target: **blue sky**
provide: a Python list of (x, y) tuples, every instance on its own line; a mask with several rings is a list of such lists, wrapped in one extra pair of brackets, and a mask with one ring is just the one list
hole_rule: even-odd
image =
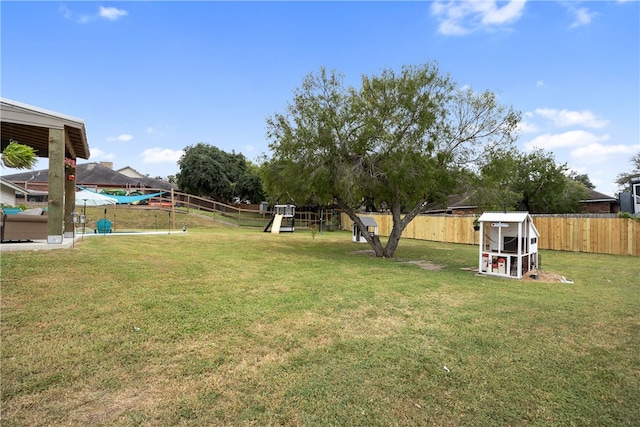
[[(149, 176), (165, 176), (178, 173), (177, 161), (185, 147), (204, 142), (228, 151), (242, 152), (250, 161), (268, 151), (265, 129), (265, 117), (284, 110), (305, 75), (324, 67), (342, 72), (348, 84), (358, 85), (361, 74), (377, 74), (383, 69), (434, 61), (460, 85), (498, 93), (501, 101), (522, 112), (523, 120), (518, 144), (524, 151), (537, 147), (554, 152), (556, 160), (581, 173), (587, 173), (599, 191), (613, 196), (618, 187), (612, 182), (619, 173), (631, 171), (630, 158), (640, 151), (640, 3), (636, 1), (584, 1), (278, 2), (56, 2), (1, 2), (1, 96), (85, 120), (92, 161), (110, 161), (117, 170), (128, 165)], [(44, 158), (37, 168), (48, 167)], [(2, 169), (3, 175), (17, 171)]]

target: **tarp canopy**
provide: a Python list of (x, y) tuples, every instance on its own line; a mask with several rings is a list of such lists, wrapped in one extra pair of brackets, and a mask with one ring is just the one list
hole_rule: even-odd
[(141, 195), (136, 195), (122, 196), (110, 195), (109, 197), (116, 199), (118, 204), (128, 204), (160, 196), (167, 192), (158, 192), (156, 193)]
[[(93, 194), (110, 198), (115, 200), (117, 204), (129, 204), (156, 197), (158, 197), (166, 193), (166, 191), (153, 193), (149, 194), (139, 195), (121, 196), (113, 195), (106, 195), (88, 190), (80, 186), (77, 187), (82, 190)], [(78, 204), (78, 202), (75, 203)]]
[(108, 196), (87, 190), (82, 190), (75, 193), (75, 204), (78, 206), (92, 206), (115, 205), (117, 202), (114, 197)]

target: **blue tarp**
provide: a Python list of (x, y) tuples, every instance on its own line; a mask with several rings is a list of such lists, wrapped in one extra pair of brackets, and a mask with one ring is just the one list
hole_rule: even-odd
[(125, 196), (107, 195), (110, 197), (116, 199), (118, 204), (127, 204), (161, 196), (167, 192), (159, 192), (157, 193), (147, 194), (143, 195)]
[[(125, 196), (119, 196), (107, 194), (102, 194), (104, 195), (117, 200), (117, 204), (128, 204), (160, 196), (168, 192), (164, 191), (150, 194), (139, 195)], [(80, 186), (77, 187), (83, 190), (90, 191)], [(96, 194), (101, 194), (100, 192)]]

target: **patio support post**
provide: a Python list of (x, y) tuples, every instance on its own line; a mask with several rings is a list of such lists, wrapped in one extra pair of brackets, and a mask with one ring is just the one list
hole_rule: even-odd
[[(71, 169), (66, 167), (64, 169), (64, 192), (65, 196), (64, 211), (64, 236), (67, 238), (73, 238), (74, 234), (74, 226), (71, 213), (75, 210), (75, 172)], [(71, 176), (74, 176), (73, 180)]]
[(48, 186), (48, 214), (47, 227), (48, 243), (54, 243), (61, 244), (63, 235), (64, 196), (65, 182), (64, 160), (65, 152), (64, 133), (63, 129), (49, 128), (49, 163)]

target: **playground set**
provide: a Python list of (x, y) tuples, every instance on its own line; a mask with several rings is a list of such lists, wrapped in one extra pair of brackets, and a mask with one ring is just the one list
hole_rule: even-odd
[(275, 205), (272, 219), (270, 221), (264, 229), (264, 232), (268, 232), (270, 228), (272, 234), (277, 234), (281, 232), (295, 232), (295, 210), (296, 206), (292, 204), (287, 204), (285, 205)]

